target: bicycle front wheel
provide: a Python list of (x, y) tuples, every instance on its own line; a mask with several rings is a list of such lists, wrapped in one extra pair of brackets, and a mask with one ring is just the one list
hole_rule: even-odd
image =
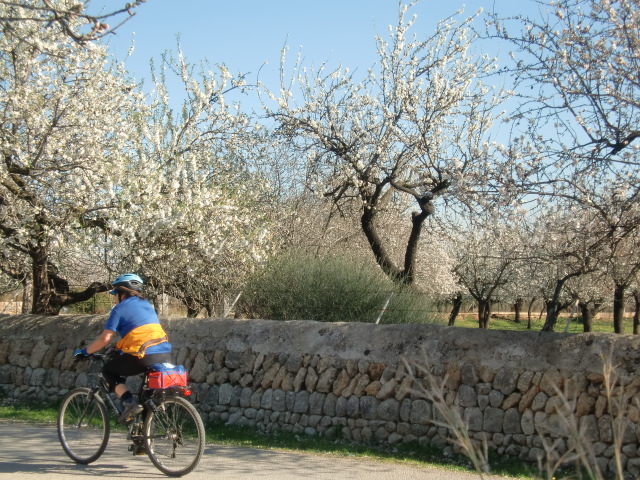
[(58, 435), (61, 444), (66, 454), (77, 463), (84, 464), (92, 463), (102, 455), (107, 445), (110, 432), (110, 425), (106, 407), (102, 399), (87, 388), (78, 388), (69, 392), (63, 400), (60, 407), (57, 421)]
[(205, 432), (202, 420), (196, 409), (186, 399), (179, 397), (169, 397), (160, 401), (155, 410), (147, 414), (144, 425), (144, 440), (147, 453), (154, 465), (161, 471), (167, 475), (174, 476), (181, 476), (190, 473), (198, 464), (203, 454), (205, 443)]

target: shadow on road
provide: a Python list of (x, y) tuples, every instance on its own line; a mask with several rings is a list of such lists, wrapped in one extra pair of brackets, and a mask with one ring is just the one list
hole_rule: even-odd
[[(219, 480), (295, 480), (312, 478), (318, 480), (361, 480), (374, 478), (378, 480), (477, 480), (477, 476), (471, 472), (451, 472), (432, 468), (370, 461), (360, 458), (349, 458), (225, 446), (208, 445), (199, 466), (188, 476), (194, 480), (204, 480), (214, 476)], [(55, 426), (49, 425), (38, 426), (0, 423), (0, 478), (10, 480), (25, 480), (37, 475), (45, 479), (89, 478), (168, 478), (155, 468), (147, 456), (133, 456), (127, 450), (128, 444), (122, 432), (114, 432), (104, 453), (95, 463), (88, 465), (78, 465), (66, 456), (58, 440)], [(486, 480), (502, 478), (487, 476)]]

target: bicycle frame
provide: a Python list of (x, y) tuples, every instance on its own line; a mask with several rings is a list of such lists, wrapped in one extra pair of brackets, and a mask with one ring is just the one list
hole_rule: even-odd
[[(192, 391), (188, 388), (174, 387), (163, 389), (152, 389), (148, 388), (148, 372), (143, 372), (143, 379), (137, 393), (138, 399), (145, 409), (142, 414), (143, 419), (148, 411), (155, 411), (156, 407), (154, 400), (161, 398), (176, 396), (190, 396)], [(91, 396), (100, 393), (104, 400), (118, 416), (122, 413), (123, 407), (116, 403), (110, 393), (109, 387), (101, 371), (98, 375), (97, 384), (90, 387)], [(102, 364), (106, 363), (106, 355), (98, 354), (92, 354), (90, 358), (97, 358), (101, 360)], [(134, 424), (132, 421), (130, 426)]]

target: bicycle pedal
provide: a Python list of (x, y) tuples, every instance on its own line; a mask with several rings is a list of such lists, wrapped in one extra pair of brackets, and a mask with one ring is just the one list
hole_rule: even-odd
[(133, 444), (128, 447), (128, 451), (131, 451), (133, 456), (145, 455), (146, 454), (145, 449), (145, 447), (140, 445)]

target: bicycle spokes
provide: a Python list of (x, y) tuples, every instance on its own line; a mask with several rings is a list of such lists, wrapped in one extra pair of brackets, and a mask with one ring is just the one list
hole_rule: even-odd
[(145, 440), (148, 453), (153, 463), (163, 472), (170, 475), (183, 475), (193, 470), (199, 461), (204, 449), (204, 427), (198, 413), (190, 403), (179, 397), (174, 397), (163, 400), (155, 411), (150, 412), (145, 424)]
[(108, 441), (110, 428), (106, 408), (100, 397), (91, 394), (89, 389), (79, 388), (70, 392), (62, 401), (57, 422), (59, 439), (64, 450), (68, 456), (78, 463), (86, 464), (95, 461), (103, 453)]

